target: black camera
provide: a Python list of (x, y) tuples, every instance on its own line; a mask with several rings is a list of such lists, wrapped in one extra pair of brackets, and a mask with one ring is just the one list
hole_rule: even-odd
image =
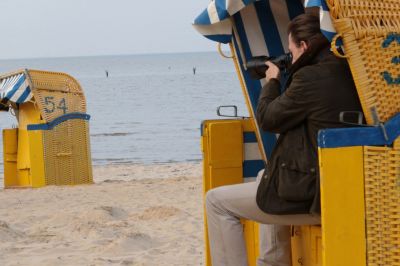
[(291, 53), (287, 53), (277, 57), (259, 56), (251, 58), (246, 64), (247, 70), (252, 78), (258, 80), (266, 77), (265, 73), (269, 67), (265, 64), (268, 60), (278, 66), (278, 68), (282, 71), (286, 70), (291, 64), (292, 60), (292, 55)]

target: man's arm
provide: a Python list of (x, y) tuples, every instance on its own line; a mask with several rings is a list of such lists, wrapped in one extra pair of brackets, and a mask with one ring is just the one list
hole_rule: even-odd
[(283, 133), (297, 126), (305, 120), (308, 113), (312, 106), (311, 87), (314, 85), (309, 80), (300, 73), (304, 71), (300, 71), (294, 75), (292, 83), (286, 91), (281, 96), (280, 91), (280, 82), (276, 79), (271, 79), (262, 89), (258, 103), (256, 116), (258, 123), (264, 131), (267, 131), (275, 133)]

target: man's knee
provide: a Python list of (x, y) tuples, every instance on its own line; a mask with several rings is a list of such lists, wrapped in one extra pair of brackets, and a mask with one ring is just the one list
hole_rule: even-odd
[(216, 195), (215, 189), (208, 190), (205, 196), (205, 203), (207, 212), (208, 212), (215, 208), (216, 204), (218, 201)]
[(266, 169), (263, 169), (259, 171), (256, 178), (256, 182), (259, 183), (260, 182), (262, 177), (263, 177), (265, 170)]
[(206, 212), (208, 213), (212, 212), (215, 213), (224, 214), (226, 213), (226, 209), (225, 202), (229, 197), (227, 197), (226, 188), (226, 186), (223, 186), (211, 189), (206, 193), (205, 198)]

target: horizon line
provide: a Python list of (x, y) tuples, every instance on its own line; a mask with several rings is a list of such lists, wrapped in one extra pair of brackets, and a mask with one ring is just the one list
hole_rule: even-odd
[(43, 59), (55, 59), (70, 58), (74, 58), (95, 57), (99, 57), (120, 56), (139, 56), (144, 55), (142, 56), (149, 55), (160, 55), (181, 54), (202, 53), (218, 53), (218, 51), (217, 50), (213, 51), (211, 50), (207, 50), (209, 51), (195, 51), (175, 52), (164, 52), (146, 53), (142, 53), (122, 54), (108, 54), (88, 55), (83, 55), (63, 56), (58, 56), (38, 57), (26, 57), (6, 58), (0, 58), (0, 61), (16, 60), (20, 60)]

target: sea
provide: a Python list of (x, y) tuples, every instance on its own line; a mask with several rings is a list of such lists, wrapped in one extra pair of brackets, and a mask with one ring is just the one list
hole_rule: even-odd
[[(222, 118), (217, 116), (216, 110), (218, 106), (229, 105), (237, 105), (239, 116), (249, 116), (232, 59), (223, 58), (216, 52), (132, 55), (29, 59), (7, 60), (0, 60), (0, 72), (4, 73), (23, 68), (65, 72), (76, 78), (83, 88), (87, 103), (87, 113), (92, 117), (89, 122), (92, 159), (94, 165), (117, 164), (145, 164), (201, 161), (202, 157), (200, 146), (200, 127), (203, 120)], [(18, 127), (18, 120), (9, 112), (0, 112), (0, 124), (2, 129)], [(3, 156), (0, 152), (0, 172), (3, 172)], [(225, 113), (233, 113), (228, 108)]]

